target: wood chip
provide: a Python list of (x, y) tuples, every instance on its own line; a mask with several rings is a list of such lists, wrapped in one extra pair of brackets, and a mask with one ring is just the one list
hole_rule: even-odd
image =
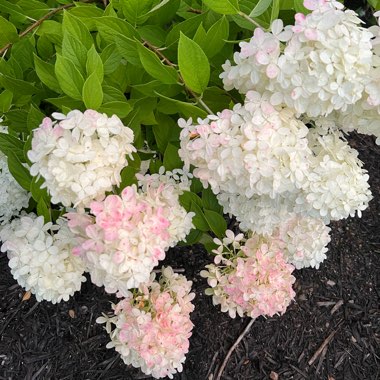
[(279, 377), (278, 373), (277, 373), (273, 371), (271, 371), (270, 376), (269, 376), (271, 380), (278, 380), (279, 378)]
[(29, 291), (25, 292), (22, 298), (22, 302), (27, 301), (31, 298), (31, 293), (32, 292)]
[(68, 311), (68, 313), (71, 318), (75, 318), (75, 311), (71, 309)]

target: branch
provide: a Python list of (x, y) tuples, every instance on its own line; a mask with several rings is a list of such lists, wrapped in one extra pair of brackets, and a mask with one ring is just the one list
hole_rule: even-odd
[(231, 355), (236, 348), (240, 342), (248, 332), (253, 324), (255, 320), (256, 319), (251, 319), (251, 320), (235, 342), (231, 347), (228, 352), (219, 370), (215, 379), (216, 380), (220, 380), (228, 361)]
[[(66, 4), (52, 10), (40, 19), (38, 20), (23, 31), (19, 34), (19, 38), (22, 38), (28, 34), (43, 23), (46, 20), (63, 10), (68, 9), (75, 6), (75, 3), (69, 3), (71, 4)], [(0, 56), (2, 56), (6, 53), (8, 49), (12, 47), (13, 43), (9, 43), (0, 49)], [(95, 0), (84, 0), (83, 3), (90, 3), (94, 1)]]
[(257, 27), (262, 28), (260, 29), (264, 29), (260, 24), (253, 19), (243, 12), (239, 12), (240, 17), (241, 16), (248, 21)]

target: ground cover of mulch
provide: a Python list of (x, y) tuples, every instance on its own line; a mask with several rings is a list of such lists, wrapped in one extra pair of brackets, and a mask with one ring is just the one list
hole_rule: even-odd
[[(351, 139), (351, 145), (360, 151), (360, 156), (370, 174), (370, 183), (374, 198), (361, 218), (352, 218), (332, 224), (332, 241), (329, 247), (328, 257), (319, 270), (305, 269), (296, 272), (296, 298), (283, 316), (256, 320), (249, 332), (235, 350), (227, 364), (222, 379), (244, 380), (253, 379), (282, 379), (371, 380), (380, 379), (380, 298), (379, 294), (380, 258), (380, 169), (380, 147), (376, 146), (372, 137), (357, 135)], [(104, 348), (109, 340), (103, 327), (95, 323), (97, 317), (110, 310), (110, 302), (115, 299), (87, 281), (82, 288), (70, 301), (54, 305), (45, 302), (37, 303), (34, 297), (23, 301), (24, 292), (11, 276), (5, 255), (0, 255), (0, 379), (27, 380), (49, 379), (66, 380), (98, 379), (114, 380), (150, 379), (138, 370), (125, 365), (114, 350)], [(191, 314), (195, 326), (183, 373), (176, 375), (174, 379), (189, 380), (202, 380), (214, 378), (228, 350), (249, 322), (248, 318), (232, 319), (212, 305), (210, 297), (205, 296), (206, 281), (199, 276), (199, 271), (212, 259), (200, 247), (190, 248), (183, 247), (170, 250), (166, 262), (178, 269), (185, 269), (185, 276), (193, 281), (196, 310)]]

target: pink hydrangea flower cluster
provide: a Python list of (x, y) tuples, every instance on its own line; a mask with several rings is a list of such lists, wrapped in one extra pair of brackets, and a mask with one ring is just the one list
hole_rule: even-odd
[(151, 276), (149, 281), (140, 285), (138, 289), (132, 293), (128, 292), (125, 298), (112, 307), (115, 315), (111, 317), (104, 316), (97, 319), (97, 323), (106, 323), (106, 331), (110, 334), (111, 342), (106, 346), (110, 348), (114, 347), (125, 363), (141, 369), (143, 373), (158, 378), (168, 377), (172, 379), (174, 374), (183, 370), (182, 366), (189, 348), (189, 340), (193, 326), (189, 316), (195, 307), (191, 302), (195, 295), (191, 290), (192, 281), (187, 281), (184, 276), (174, 273), (171, 267), (163, 267), (161, 276), (159, 280), (155, 280), (155, 273)]
[(212, 295), (214, 305), (220, 304), (222, 312), (228, 312), (231, 317), (235, 318), (237, 313), (241, 318), (245, 315), (255, 318), (262, 316), (272, 316), (278, 313), (284, 313), (295, 295), (291, 285), (295, 282), (295, 277), (291, 275), (295, 267), (286, 262), (284, 254), (276, 244), (263, 243), (257, 235), (246, 240), (242, 234), (235, 236), (232, 231), (227, 230), (223, 242), (217, 239), (213, 240), (219, 247), (214, 251), (215, 255), (214, 263), (206, 266), (207, 270), (201, 271), (201, 276), (206, 278), (211, 288), (206, 290), (206, 294)]
[(33, 164), (30, 169), (32, 176), (42, 176), (45, 180), (43, 187), (47, 188), (51, 196), (52, 203), (61, 203), (65, 206), (88, 206), (91, 201), (102, 199), (107, 191), (111, 191), (114, 185), (118, 185), (121, 181), (120, 173), (122, 169), (128, 165), (127, 157), (137, 150), (132, 146), (133, 138), (133, 131), (122, 124), (121, 120), (115, 115), (110, 118), (93, 110), (87, 110), (83, 113), (77, 110), (69, 112), (67, 116), (57, 113), (52, 115), (58, 122), (45, 118), (40, 126), (34, 131), (32, 141), (32, 149), (28, 151), (28, 157)]
[(129, 293), (128, 289), (137, 287), (142, 283), (148, 281), (151, 271), (159, 262), (165, 258), (165, 251), (185, 238), (193, 227), (192, 222), (193, 213), (188, 213), (179, 203), (179, 195), (181, 191), (171, 183), (154, 181), (150, 176), (146, 176), (143, 189), (138, 189), (136, 185), (126, 187), (120, 195), (109, 195), (102, 201), (93, 201), (90, 205), (90, 213), (71, 212), (66, 215), (70, 229), (80, 238), (80, 244), (76, 246), (74, 252), (83, 259), (94, 283), (99, 286), (105, 286), (106, 291), (110, 293), (119, 292), (125, 296)]

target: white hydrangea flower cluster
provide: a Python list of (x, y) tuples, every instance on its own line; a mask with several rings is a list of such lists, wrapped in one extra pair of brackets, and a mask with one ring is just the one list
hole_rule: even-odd
[(326, 258), (327, 246), (331, 239), (329, 234), (330, 228), (326, 226), (322, 220), (308, 217), (304, 217), (294, 214), (288, 219), (282, 222), (271, 237), (263, 237), (262, 239), (277, 245), (283, 250), (286, 260), (298, 269), (309, 267), (318, 269), (320, 265)]
[(52, 198), (52, 203), (61, 203), (65, 206), (88, 206), (91, 201), (102, 199), (107, 191), (111, 191), (114, 185), (119, 185), (121, 180), (120, 173), (122, 169), (128, 165), (127, 157), (137, 150), (132, 146), (133, 138), (133, 131), (122, 124), (121, 120), (114, 114), (111, 118), (92, 110), (87, 110), (83, 113), (75, 109), (66, 115), (58, 114), (52, 114), (58, 122), (45, 118), (39, 128), (34, 131), (32, 142), (32, 148), (28, 153), (28, 157), (33, 164), (30, 169), (32, 176), (41, 175), (45, 181), (43, 186), (47, 188)]
[(44, 224), (44, 218), (31, 213), (22, 215), (3, 227), (0, 232), (0, 238), (3, 243), (1, 248), (1, 252), (7, 252), (12, 275), (21, 286), (35, 294), (37, 301), (46, 300), (56, 304), (62, 300), (67, 301), (75, 292), (80, 290), (82, 282), (87, 279), (83, 276), (84, 265), (81, 259), (72, 255), (71, 251), (75, 244), (75, 237), (68, 228), (65, 220), (59, 219), (56, 225), (49, 223)]
[(217, 116), (211, 115), (207, 119), (198, 121), (199, 125), (193, 125), (191, 120), (186, 124), (182, 119), (178, 122), (183, 129), (180, 136), (181, 146), (179, 153), (187, 168), (191, 165), (195, 166), (194, 175), (199, 178), (205, 187), (209, 184), (215, 194), (222, 192), (233, 194), (241, 194), (249, 198), (255, 195), (267, 195), (274, 199), (277, 195), (287, 192), (293, 192), (302, 187), (308, 167), (309, 158), (311, 154), (306, 136), (309, 129), (287, 109), (276, 110), (268, 101), (255, 92), (249, 92), (244, 106), (237, 104), (232, 110), (225, 110)]
[[(187, 281), (183, 275), (176, 274), (171, 267), (163, 267), (159, 281), (155, 280), (155, 274), (152, 274), (148, 282), (140, 285), (134, 293), (129, 292), (117, 305), (112, 305), (114, 316), (110, 317), (106, 315), (97, 319), (97, 323), (105, 323), (107, 331), (112, 341), (107, 344), (107, 348), (115, 348), (125, 363), (141, 370), (145, 374), (150, 375), (157, 379), (165, 377), (172, 379), (175, 373), (182, 372), (186, 354), (189, 349), (189, 340), (193, 326), (189, 316), (195, 307), (191, 302), (195, 295), (191, 290), (192, 281)], [(113, 330), (112, 325), (116, 326)]]
[(295, 26), (283, 28), (282, 20), (275, 20), (272, 24), (270, 34), (257, 29), (249, 43), (241, 42), (241, 51), (234, 54), (235, 67), (228, 60), (223, 67), (224, 71), (221, 75), (226, 89), (236, 88), (242, 93), (252, 90), (271, 93), (271, 102), (275, 105), (282, 103), (293, 109), (300, 114), (305, 113), (311, 117), (325, 116), (335, 110), (345, 111), (349, 105), (353, 105), (360, 100), (369, 81), (371, 68), (373, 64), (373, 56), (371, 39), (374, 34), (360, 26), (361, 21), (352, 10), (342, 10), (343, 6), (335, 1), (314, 0), (305, 2), (305, 6), (313, 11), (307, 15), (295, 14)]
[(148, 281), (151, 272), (158, 262), (165, 258), (165, 251), (185, 238), (193, 227), (192, 220), (194, 213), (186, 211), (179, 203), (179, 194), (184, 190), (172, 183), (172, 177), (168, 176), (163, 181), (163, 174), (139, 176), (140, 189), (133, 185), (125, 188), (120, 195), (109, 195), (102, 201), (97, 202), (93, 201), (90, 205), (90, 214), (74, 212), (65, 215), (69, 220), (68, 226), (79, 238), (80, 242), (75, 249), (75, 253), (80, 255), (83, 259), (94, 283), (99, 286), (105, 286), (106, 291), (110, 293), (118, 292), (125, 297), (128, 293), (129, 289), (138, 287), (140, 283)]
[(308, 135), (309, 145), (314, 154), (310, 162), (310, 172), (307, 176), (307, 180), (303, 187), (305, 202), (303, 206), (308, 208), (307, 213), (312, 216), (322, 218), (327, 225), (331, 220), (339, 220), (357, 214), (361, 218), (361, 212), (367, 208), (368, 204), (372, 197), (368, 182), (369, 177), (366, 170), (363, 168), (363, 164), (358, 158), (358, 152), (349, 146), (347, 142), (342, 139), (341, 133), (337, 132), (325, 134), (321, 128), (312, 128)]

